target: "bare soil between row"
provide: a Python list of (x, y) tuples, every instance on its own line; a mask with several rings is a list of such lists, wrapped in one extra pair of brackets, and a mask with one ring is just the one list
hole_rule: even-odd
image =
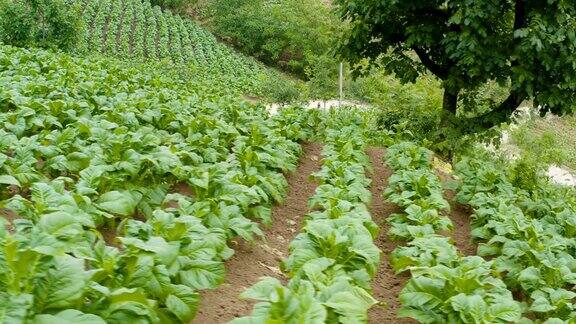
[[(383, 192), (388, 183), (388, 179), (394, 172), (385, 164), (384, 159), (386, 152), (384, 148), (369, 148), (367, 151), (373, 168), (371, 189), (372, 197), (372, 202), (369, 208), (372, 218), (380, 226), (380, 231), (375, 243), (383, 251), (379, 269), (372, 283), (373, 295), (377, 300), (381, 301), (383, 305), (374, 307), (369, 311), (369, 323), (418, 323), (410, 318), (399, 318), (398, 313), (401, 307), (399, 295), (409, 278), (409, 273), (395, 274), (390, 263), (390, 254), (399, 246), (403, 246), (406, 242), (390, 240), (388, 236), (389, 225), (385, 219), (392, 214), (401, 212), (400, 208), (386, 201), (383, 197)], [(470, 210), (466, 207), (459, 204), (455, 201), (455, 193), (451, 190), (445, 190), (445, 197), (450, 203), (451, 209), (447, 216), (451, 219), (454, 225), (454, 231), (450, 235), (459, 251), (465, 256), (476, 254), (476, 245), (471, 241), (470, 230)], [(450, 175), (439, 173), (440, 179), (445, 183), (453, 180)]]
[[(239, 295), (264, 276), (274, 277), (284, 282), (288, 281), (280, 270), (280, 264), (288, 254), (289, 244), (301, 230), (306, 216), (309, 211), (307, 204), (309, 198), (314, 194), (317, 184), (310, 180), (310, 175), (321, 169), (321, 144), (313, 143), (302, 144), (303, 151), (297, 170), (287, 175), (289, 187), (287, 197), (283, 204), (274, 206), (272, 210), (272, 226), (264, 229), (265, 237), (251, 243), (239, 239), (231, 242), (236, 254), (226, 262), (226, 282), (214, 290), (202, 291), (198, 313), (192, 323), (226, 323), (235, 318), (250, 315), (255, 302), (241, 299)], [(392, 174), (392, 170), (385, 164), (384, 159), (386, 151), (382, 148), (370, 148), (366, 150), (372, 166), (370, 190), (372, 194), (372, 200), (369, 208), (372, 218), (381, 229), (374, 243), (381, 249), (382, 253), (379, 269), (372, 282), (373, 296), (383, 304), (369, 309), (369, 323), (417, 323), (411, 319), (397, 317), (401, 306), (398, 296), (409, 278), (409, 273), (395, 274), (391, 266), (389, 257), (396, 247), (406, 244), (388, 239), (389, 226), (386, 220), (391, 214), (401, 212), (401, 209), (385, 200), (382, 194), (388, 183), (388, 179)], [(456, 246), (463, 255), (476, 255), (477, 245), (471, 241), (470, 230), (470, 209), (455, 202), (455, 192), (446, 189), (445, 196), (452, 206), (448, 215), (454, 224), (454, 231), (450, 234)], [(8, 230), (13, 231), (13, 220), (18, 217), (8, 209), (0, 209), (0, 216), (8, 221)], [(116, 233), (111, 229), (103, 229), (103, 236), (109, 244), (114, 245)], [(437, 172), (443, 183), (452, 181), (451, 175)], [(178, 192), (190, 195), (190, 189), (186, 186), (176, 188)]]
[(253, 301), (240, 299), (239, 295), (248, 288), (257, 282), (263, 276), (275, 277), (282, 281), (286, 279), (280, 270), (280, 263), (288, 254), (288, 247), (293, 238), (299, 233), (308, 210), (307, 202), (309, 197), (313, 195), (317, 185), (308, 179), (311, 174), (320, 170), (321, 165), (320, 156), (322, 146), (318, 144), (303, 144), (304, 153), (300, 159), (298, 168), (295, 172), (286, 176), (290, 187), (284, 204), (272, 207), (272, 224), (270, 228), (265, 229), (265, 237), (253, 243), (237, 240), (233, 242), (235, 254), (225, 265), (227, 271), (225, 283), (214, 290), (202, 291), (198, 314), (192, 323), (225, 323), (237, 317), (245, 316), (250, 314), (254, 305)]
[(372, 307), (369, 311), (369, 323), (416, 323), (412, 320), (403, 318), (398, 318), (398, 312), (401, 306), (398, 296), (409, 277), (406, 273), (397, 275), (391, 267), (389, 257), (394, 249), (404, 243), (390, 240), (388, 236), (389, 225), (385, 219), (392, 214), (400, 212), (402, 210), (395, 205), (388, 202), (383, 198), (383, 192), (388, 183), (388, 179), (392, 174), (392, 170), (387, 167), (384, 161), (385, 149), (379, 148), (369, 148), (366, 152), (369, 156), (373, 171), (371, 176), (372, 182), (370, 189), (372, 194), (372, 200), (369, 210), (374, 221), (380, 228), (380, 231), (375, 243), (382, 252), (379, 270), (372, 282), (373, 295), (377, 300), (381, 301), (384, 305)]

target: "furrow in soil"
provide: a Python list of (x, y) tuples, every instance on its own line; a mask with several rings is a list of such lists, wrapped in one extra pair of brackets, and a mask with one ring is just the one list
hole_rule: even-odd
[(280, 263), (288, 254), (288, 247), (293, 238), (299, 233), (308, 210), (307, 204), (308, 198), (314, 194), (317, 185), (309, 180), (309, 176), (321, 168), (321, 144), (303, 144), (304, 152), (294, 173), (287, 175), (289, 186), (288, 194), (284, 204), (272, 207), (272, 226), (265, 230), (265, 237), (253, 243), (249, 243), (239, 240), (231, 242), (236, 254), (226, 262), (226, 282), (216, 289), (202, 292), (198, 314), (192, 323), (225, 323), (237, 317), (245, 316), (250, 314), (254, 305), (253, 301), (240, 299), (239, 295), (249, 287), (258, 282), (259, 278), (266, 276), (275, 277), (282, 281), (286, 279), (280, 271)]

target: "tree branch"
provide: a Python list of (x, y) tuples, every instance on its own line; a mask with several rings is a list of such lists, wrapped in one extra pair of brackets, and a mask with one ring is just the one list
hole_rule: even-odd
[(515, 90), (511, 90), (509, 95), (498, 107), (491, 111), (483, 115), (475, 117), (474, 119), (477, 119), (480, 124), (487, 128), (497, 125), (501, 123), (509, 121), (512, 115), (522, 102), (526, 99), (526, 95), (522, 94), (522, 93)]
[(515, 7), (514, 27), (514, 31), (518, 29), (526, 27), (527, 20), (525, 0), (516, 0)]
[[(509, 121), (514, 112), (527, 97), (525, 94), (517, 90), (511, 90), (508, 97), (496, 108), (489, 112), (480, 116), (474, 118), (481, 125), (487, 128)], [(527, 27), (527, 16), (525, 0), (515, 0), (514, 17), (514, 24), (512, 33), (519, 29)], [(512, 67), (520, 65), (518, 59), (513, 59), (510, 63)], [(516, 38), (512, 43), (515, 47), (519, 42)]]
[(446, 80), (448, 78), (449, 74), (448, 68), (444, 66), (440, 65), (433, 61), (427, 53), (423, 50), (415, 46), (411, 47), (416, 53), (423, 64), (435, 75), (442, 80)]

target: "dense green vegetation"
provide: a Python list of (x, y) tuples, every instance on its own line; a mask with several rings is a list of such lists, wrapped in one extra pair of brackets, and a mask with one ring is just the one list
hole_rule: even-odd
[(36, 46), (48, 48), (57, 48), (66, 50), (70, 50), (74, 48), (79, 40), (83, 29), (83, 24), (80, 14), (81, 7), (73, 1), (65, 0), (2, 0), (0, 3), (0, 42), (20, 46)]
[[(0, 322), (14, 323), (189, 323), (195, 318), (202, 293), (222, 286), (231, 267), (226, 265), (239, 245), (266, 242), (264, 237), (273, 220), (283, 219), (272, 210), (292, 192), (286, 177), (301, 161), (301, 142), (314, 141), (324, 145), (321, 156), (305, 156), (319, 166), (311, 175), (311, 194), (290, 239), (282, 238), (284, 252), (272, 253), (277, 267), (261, 264), (277, 276), (252, 280), (240, 297), (256, 301), (251, 313), (234, 314), (233, 323), (365, 323), (373, 320), (370, 309), (384, 307), (376, 290), (382, 272), (407, 278), (398, 298), (400, 306), (396, 315), (423, 323), (574, 323), (576, 316), (576, 190), (551, 184), (540, 171), (548, 162), (575, 167), (574, 118), (533, 118), (510, 131), (515, 144), (525, 153), (514, 162), (487, 152), (472, 133), (502, 120), (521, 99), (532, 98), (544, 106), (542, 112), (571, 112), (575, 90), (573, 63), (575, 6), (572, 2), (552, 0), (545, 5), (523, 1), (338, 1), (334, 2), (250, 0), (233, 1), (117, 0), (0, 0), (0, 282)], [(305, 110), (297, 105), (282, 107), (274, 114), (261, 104), (247, 102), (246, 97), (286, 103), (305, 98), (332, 98), (336, 95), (334, 41), (344, 36), (339, 57), (347, 57), (345, 88), (350, 97), (371, 103), (376, 109)], [(225, 40), (242, 51), (307, 81), (300, 82), (237, 52), (220, 41)], [(468, 211), (471, 230), (453, 234), (463, 225), (454, 220), (453, 207)], [(437, 153), (452, 157), (451, 175), (439, 174)], [(376, 173), (371, 146), (387, 148)], [(221, 39), (186, 17), (189, 9)], [(475, 253), (461, 250), (459, 239), (473, 241)], [(333, 9), (338, 9), (346, 21), (341, 23)]]
[[(358, 125), (348, 126), (349, 121), (344, 118), (329, 121), (324, 137), (323, 162), (322, 169), (314, 175), (319, 184), (315, 194), (309, 200), (310, 214), (301, 232), (290, 244), (290, 254), (283, 263), (283, 269), (291, 281), (285, 286), (275, 278), (265, 278), (246, 291), (242, 296), (259, 301), (250, 317), (237, 319), (233, 323), (263, 323), (287, 320), (291, 323), (308, 323), (367, 322), (367, 310), (378, 302), (370, 296), (370, 281), (377, 271), (380, 257), (380, 251), (373, 242), (378, 232), (378, 227), (372, 220), (366, 205), (371, 201), (371, 193), (367, 188), (371, 181), (364, 175), (369, 165), (368, 157), (364, 151), (367, 143), (366, 134)], [(338, 114), (339, 117), (353, 117), (353, 114)]]
[(83, 18), (87, 25), (85, 36), (78, 49), (82, 53), (97, 50), (104, 54), (127, 59), (167, 60), (177, 64), (184, 64), (188, 68), (205, 71), (209, 73), (226, 74), (256, 82), (260, 79), (268, 78), (272, 79), (282, 77), (266, 68), (253, 59), (237, 54), (230, 48), (217, 42), (215, 37), (190, 20), (153, 5), (146, 0), (113, 1), (107, 0), (88, 0), (84, 5)]
[[(245, 53), (256, 56), (268, 64), (274, 65), (306, 79), (306, 87), (298, 94), (280, 91), (275, 97), (282, 98), (281, 102), (302, 99), (332, 99), (338, 97), (338, 60), (335, 56), (334, 48), (349, 31), (350, 27), (347, 21), (339, 21), (333, 5), (317, 1), (291, 1), (249, 0), (239, 1), (218, 0), (209, 2), (200, 1), (195, 5), (202, 23), (223, 39), (232, 44)], [(409, 134), (416, 140), (428, 139), (432, 148), (447, 156), (471, 139), (465, 135), (478, 123), (465, 123), (455, 120), (447, 124), (443, 110), (442, 81), (432, 74), (424, 74), (412, 83), (403, 84), (403, 80), (390, 75), (390, 65), (385, 59), (378, 62), (380, 66), (370, 65), (368, 61), (358, 61), (356, 65), (344, 64), (344, 97), (368, 103), (381, 109), (380, 122), (381, 129), (392, 129)], [(467, 90), (466, 95), (461, 97), (458, 103), (459, 110), (466, 113), (468, 117), (486, 112), (507, 96), (506, 89), (495, 82), (490, 82), (473, 90)]]
[(406, 246), (398, 247), (391, 256), (391, 262), (396, 272), (410, 271), (411, 277), (399, 296), (402, 306), (399, 316), (412, 318), (422, 323), (484, 323), (517, 322), (523, 313), (520, 303), (514, 301), (512, 293), (498, 275), (493, 273), (494, 263), (477, 256), (462, 257), (448, 237), (437, 235), (452, 229), (452, 222), (443, 214), (451, 208), (444, 198), (439, 178), (434, 174), (431, 162), (432, 152), (409, 142), (404, 142), (390, 147), (387, 157), (387, 164), (394, 170), (394, 174), (390, 177), (388, 189), (384, 192), (385, 198), (404, 209), (404, 213), (392, 215), (387, 219), (391, 224), (389, 235), (394, 239), (401, 239), (408, 242)]
[(514, 127), (511, 131), (513, 144), (517, 145), (521, 152), (527, 159), (537, 162), (541, 168), (551, 164), (568, 167), (572, 170), (576, 170), (576, 118), (572, 116), (567, 116), (562, 118), (555, 116), (548, 116), (548, 118), (533, 117), (519, 125)]
[[(0, 91), (0, 200), (0, 206), (16, 219), (0, 219), (0, 313), (9, 322), (80, 320), (99, 322), (187, 322), (196, 312), (199, 290), (213, 288), (223, 281), (225, 260), (233, 254), (226, 241), (235, 237), (251, 240), (262, 232), (255, 220), (265, 223), (270, 219), (270, 204), (282, 201), (286, 184), (281, 172), (293, 169), (300, 147), (284, 136), (281, 126), (268, 119), (265, 110), (237, 103), (234, 96), (222, 94), (213, 95), (193, 82), (179, 82), (143, 68), (126, 68), (121, 62), (80, 59), (48, 52), (0, 46), (0, 80), (5, 86)], [(183, 186), (188, 187), (195, 199), (178, 190)]]
[[(171, 69), (177, 72), (170, 75), (183, 79), (219, 79), (224, 82), (216, 88), (223, 88), (232, 82), (234, 89), (242, 88), (243, 94), (277, 100), (289, 92), (289, 101), (298, 96), (293, 94), (300, 87), (297, 82), (263, 65), (254, 59), (238, 54), (229, 47), (218, 42), (214, 36), (190, 20), (155, 5), (147, 0), (114, 1), (110, 0), (87, 0), (82, 2), (33, 0), (0, 1), (0, 42), (17, 46), (30, 46), (57, 49), (83, 56), (99, 54), (137, 62), (165, 62), (159, 66), (162, 70)], [(158, 4), (173, 7), (163, 2)]]
[(573, 53), (576, 48), (576, 37), (573, 29), (576, 24), (576, 5), (569, 1), (549, 1), (545, 3), (520, 0), (488, 2), (484, 1), (377, 1), (363, 3), (353, 0), (338, 0), (337, 4), (342, 20), (351, 25), (350, 31), (344, 38), (339, 49), (342, 58), (354, 64), (369, 61), (398, 76), (403, 82), (413, 82), (426, 70), (441, 80), (444, 90), (443, 108), (446, 114), (446, 123), (457, 117), (471, 117), (457, 110), (459, 99), (465, 100), (487, 84), (494, 82), (507, 89), (505, 98), (488, 109), (477, 113), (474, 119), (460, 118), (459, 123), (467, 123), (468, 131), (492, 126), (508, 120), (514, 111), (524, 100), (533, 99), (543, 107), (543, 112), (570, 113), (575, 108), (576, 78), (576, 67)]
[[(283, 69), (303, 76), (310, 75), (314, 66), (318, 64), (321, 56), (326, 56), (336, 40), (336, 36), (344, 27), (332, 13), (330, 7), (320, 1), (312, 0), (289, 0), (285, 1), (255, 0), (219, 0), (213, 1), (201, 2), (203, 17), (218, 36), (230, 41), (245, 53), (254, 56), (267, 63), (277, 65)], [(333, 69), (337, 63), (336, 59), (331, 59)]]
[(573, 288), (576, 271), (576, 257), (574, 253), (573, 224), (576, 213), (576, 197), (571, 189), (555, 187), (535, 177), (531, 178), (533, 186), (518, 187), (511, 183), (508, 178), (514, 175), (501, 165), (484, 159), (472, 158), (463, 158), (456, 166), (457, 173), (462, 182), (459, 186), (457, 198), (460, 202), (470, 205), (475, 211), (471, 220), (473, 238), (479, 241), (478, 254), (483, 257), (491, 259), (494, 265), (493, 271), (500, 273), (509, 290), (517, 292), (517, 299), (527, 303), (526, 313), (532, 318), (537, 318), (548, 323), (572, 321), (576, 318), (574, 299), (576, 295)]

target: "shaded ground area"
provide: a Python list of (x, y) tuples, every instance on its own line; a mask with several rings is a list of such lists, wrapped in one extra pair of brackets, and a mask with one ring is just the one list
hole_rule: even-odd
[(391, 252), (402, 242), (395, 242), (390, 240), (387, 235), (389, 228), (386, 219), (390, 214), (401, 211), (398, 207), (385, 201), (382, 195), (383, 190), (387, 186), (388, 180), (392, 172), (385, 164), (383, 160), (385, 154), (385, 150), (380, 148), (370, 148), (367, 150), (373, 169), (371, 190), (372, 196), (372, 202), (369, 208), (373, 220), (377, 223), (380, 228), (380, 232), (375, 243), (382, 251), (382, 256), (379, 271), (376, 275), (373, 281), (373, 295), (376, 299), (385, 303), (383, 307), (373, 307), (369, 312), (369, 323), (415, 323), (412, 319), (397, 318), (397, 313), (401, 306), (398, 298), (399, 294), (405, 283), (409, 278), (407, 274), (400, 275), (396, 275), (390, 265), (389, 259)]
[(283, 205), (274, 207), (272, 213), (272, 227), (265, 230), (265, 238), (254, 243), (249, 243), (238, 240), (231, 243), (236, 253), (226, 264), (226, 282), (217, 289), (202, 292), (199, 311), (193, 323), (225, 323), (236, 317), (247, 315), (251, 312), (254, 302), (239, 299), (239, 294), (258, 281), (259, 277), (268, 276), (284, 279), (279, 267), (281, 260), (287, 255), (289, 244), (300, 230), (305, 216), (308, 212), (307, 202), (309, 197), (313, 195), (317, 185), (308, 180), (310, 174), (317, 172), (320, 168), (320, 162), (321, 144), (303, 144), (304, 153), (300, 159), (298, 169), (287, 177), (290, 187), (286, 201)]

